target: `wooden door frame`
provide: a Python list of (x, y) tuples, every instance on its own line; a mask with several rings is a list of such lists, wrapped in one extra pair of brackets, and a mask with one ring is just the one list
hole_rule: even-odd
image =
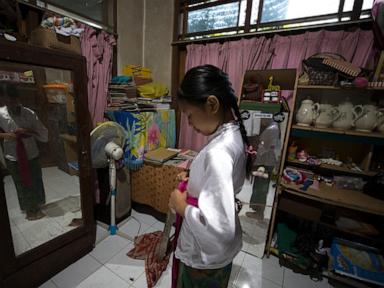
[(73, 76), (77, 122), (78, 155), (80, 167), (80, 174), (79, 178), (81, 194), (81, 204), (83, 216), (83, 225), (24, 253), (16, 257), (13, 244), (4, 190), (4, 185), (0, 185), (0, 228), (1, 232), (0, 243), (0, 287), (36, 287), (93, 249), (95, 241), (96, 227), (93, 212), (94, 199), (93, 178), (90, 155), (90, 143), (89, 136), (91, 129), (91, 123), (88, 109), (86, 59), (81, 56), (29, 45), (22, 43), (14, 43), (0, 39), (0, 61), (9, 61), (15, 63), (69, 70), (73, 71)]

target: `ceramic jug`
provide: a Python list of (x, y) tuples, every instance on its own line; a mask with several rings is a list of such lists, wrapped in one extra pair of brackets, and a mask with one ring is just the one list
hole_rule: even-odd
[(302, 101), (300, 107), (297, 111), (296, 113), (296, 117), (297, 125), (306, 126), (310, 126), (313, 120), (313, 101), (308, 99)]
[(338, 109), (335, 109), (332, 105), (328, 104), (323, 104), (315, 103), (313, 106), (314, 121), (314, 125), (317, 127), (321, 128), (325, 128), (329, 127), (332, 123), (334, 121), (338, 118), (340, 113)]
[(370, 132), (374, 129), (375, 129), (378, 124), (378, 120), (379, 112), (378, 108), (374, 105), (369, 104), (367, 105), (357, 105), (353, 108), (354, 120), (354, 125), (357, 131)]
[(353, 124), (353, 104), (350, 102), (346, 101), (346, 102), (340, 104), (334, 109), (339, 112), (332, 125), (335, 129), (347, 130), (351, 128)]

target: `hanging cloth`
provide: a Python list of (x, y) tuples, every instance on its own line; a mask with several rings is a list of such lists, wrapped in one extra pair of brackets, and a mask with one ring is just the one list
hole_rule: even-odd
[(30, 136), (20, 133), (16, 133), (16, 151), (17, 159), (19, 170), (19, 172), (23, 186), (27, 187), (31, 187), (32, 185), (32, 179), (29, 168), (28, 161), (27, 153), (22, 139)]

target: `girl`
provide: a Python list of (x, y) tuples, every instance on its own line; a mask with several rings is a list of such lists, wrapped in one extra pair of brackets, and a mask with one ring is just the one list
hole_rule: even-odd
[[(177, 244), (175, 255), (180, 262), (177, 284), (178, 288), (227, 287), (231, 271), (233, 259), (242, 247), (242, 233), (238, 216), (235, 207), (235, 195), (241, 191), (247, 172), (250, 170), (251, 160), (247, 153), (248, 142), (237, 104), (237, 100), (227, 75), (218, 68), (211, 65), (204, 65), (192, 69), (187, 72), (179, 89), (177, 101), (180, 108), (187, 116), (190, 125), (197, 131), (210, 137), (208, 144), (200, 151), (191, 165), (188, 179), (187, 194), (176, 189), (170, 194), (169, 207), (174, 210), (184, 218)], [(197, 199), (197, 207), (188, 204), (187, 195), (189, 200), (192, 196)]]

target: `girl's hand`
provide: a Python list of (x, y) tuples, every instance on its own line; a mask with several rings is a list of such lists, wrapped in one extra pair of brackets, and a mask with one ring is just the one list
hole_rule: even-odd
[(11, 132), (7, 133), (1, 133), (1, 138), (6, 139), (16, 139), (16, 134)]
[(177, 189), (176, 189), (171, 192), (169, 200), (169, 208), (174, 210), (180, 215), (183, 217), (184, 217), (185, 210), (188, 204), (187, 203), (186, 198), (187, 200), (187, 195), (186, 191), (183, 193)]
[(182, 181), (188, 181), (188, 172), (186, 171), (182, 171), (184, 172), (179, 173), (176, 178), (179, 182)]
[(33, 131), (29, 129), (23, 128), (18, 128), (14, 131), (16, 134), (29, 135), (33, 134)]

